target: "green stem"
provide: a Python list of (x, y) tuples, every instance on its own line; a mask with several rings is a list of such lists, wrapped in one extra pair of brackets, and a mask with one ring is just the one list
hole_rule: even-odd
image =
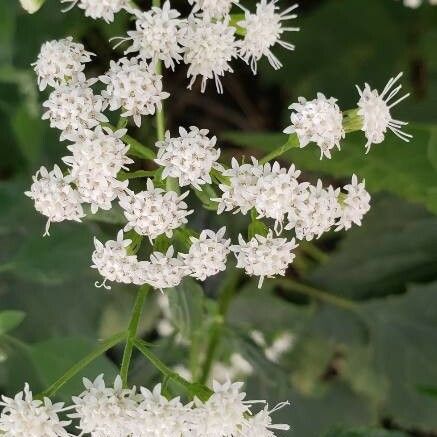
[(299, 145), (299, 140), (297, 135), (295, 134), (291, 134), (293, 135), (290, 135), (287, 142), (283, 145), (275, 149), (267, 155), (260, 160), (260, 164), (264, 164), (282, 155), (293, 148), (298, 148), (300, 144)]
[(102, 342), (100, 346), (98, 347), (92, 352), (70, 368), (66, 373), (57, 380), (43, 392), (38, 396), (39, 398), (46, 397), (50, 397), (57, 393), (58, 390), (63, 386), (72, 378), (76, 375), (93, 361), (110, 349), (119, 344), (122, 340), (126, 338), (126, 333), (122, 332), (117, 334)]
[(120, 376), (122, 380), (124, 386), (127, 387), (128, 377), (129, 368), (133, 350), (133, 343), (136, 336), (142, 312), (147, 294), (151, 286), (146, 285), (139, 288), (132, 312), (132, 313), (127, 333), (126, 343), (123, 355), (121, 367), (120, 372)]
[(209, 388), (201, 384), (195, 383), (191, 383), (182, 377), (164, 364), (155, 354), (151, 352), (148, 346), (145, 342), (140, 339), (136, 338), (133, 342), (134, 346), (150, 361), (152, 365), (156, 368), (167, 378), (177, 383), (187, 390), (191, 395), (196, 396), (201, 400), (205, 401), (211, 396), (212, 392)]
[(154, 177), (156, 172), (155, 170), (151, 171), (143, 170), (136, 170), (138, 171), (130, 172), (120, 171), (117, 176), (118, 180), (122, 181), (126, 180), (139, 178)]
[(316, 261), (320, 263), (325, 263), (329, 258), (329, 256), (321, 250), (313, 243), (305, 241), (300, 243), (299, 247), (302, 251), (308, 255)]
[(215, 320), (211, 329), (209, 341), (207, 348), (205, 361), (203, 363), (200, 383), (205, 384), (208, 379), (220, 341), (226, 317), (231, 301), (234, 296), (241, 274), (239, 269), (234, 268), (226, 279), (221, 289), (218, 302), (219, 312), (219, 317)]
[(271, 280), (276, 284), (280, 285), (282, 287), (286, 290), (296, 292), (316, 299), (321, 301), (344, 309), (353, 310), (357, 309), (358, 305), (354, 302), (350, 300), (338, 297), (327, 292), (322, 290), (317, 289), (313, 287), (300, 283), (288, 278), (278, 278)]

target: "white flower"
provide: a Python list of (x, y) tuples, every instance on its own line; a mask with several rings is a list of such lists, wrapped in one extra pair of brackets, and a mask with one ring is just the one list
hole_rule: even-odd
[(160, 141), (155, 144), (158, 149), (158, 154), (155, 162), (164, 167), (162, 178), (171, 177), (178, 178), (180, 187), (191, 185), (200, 191), (200, 186), (206, 183), (211, 184), (210, 170), (214, 169), (223, 170), (221, 165), (217, 163), (220, 153), (220, 149), (215, 148), (217, 137), (208, 138), (208, 130), (191, 126), (189, 132), (180, 126), (179, 131), (180, 137), (171, 138), (169, 131), (166, 132), (164, 141)]
[(403, 2), (404, 6), (412, 8), (417, 8), (422, 5), (423, 1), (424, 0), (403, 0)]
[(188, 420), (191, 409), (191, 404), (184, 406), (178, 397), (169, 400), (161, 394), (161, 384), (157, 384), (151, 391), (141, 386), (141, 394), (142, 400), (139, 406), (138, 429), (134, 432), (133, 436), (153, 436), (178, 437), (190, 435), (190, 425)]
[(295, 336), (289, 332), (285, 331), (280, 334), (264, 351), (267, 358), (271, 361), (277, 363), (284, 354), (290, 350), (295, 343)]
[(20, 3), (23, 9), (30, 14), (32, 14), (36, 12), (40, 9), (43, 4), (45, 0), (20, 0)]
[(109, 121), (103, 113), (106, 108), (106, 103), (102, 97), (94, 94), (90, 86), (95, 81), (89, 81), (61, 85), (52, 91), (47, 101), (42, 104), (48, 110), (43, 114), (42, 119), (50, 119), (50, 126), (61, 130), (61, 140), (63, 140), (70, 134), (75, 131), (81, 131), (85, 129), (91, 129), (96, 126), (101, 122)]
[(82, 380), (86, 390), (78, 396), (73, 397), (73, 401), (75, 412), (69, 415), (70, 418), (79, 419), (79, 424), (77, 428), (81, 431), (81, 434), (90, 434), (94, 437), (130, 437), (135, 425), (136, 418), (138, 397), (135, 386), (131, 389), (123, 389), (121, 379), (118, 375), (114, 383), (114, 387), (106, 387), (104, 382), (103, 375), (99, 375), (93, 382), (85, 378)]
[(257, 194), (255, 200), (255, 206), (260, 218), (265, 217), (275, 219), (275, 232), (278, 234), (282, 232), (282, 223), (285, 216), (292, 204), (299, 205), (303, 200), (301, 195), (306, 193), (301, 188), (297, 179), (301, 172), (291, 165), (289, 169), (281, 168), (279, 163), (276, 162), (272, 164), (268, 163), (264, 165), (262, 174), (257, 181)]
[(194, 211), (187, 211), (187, 205), (183, 200), (190, 192), (179, 195), (173, 191), (166, 191), (160, 188), (155, 188), (152, 179), (147, 179), (147, 189), (138, 193), (130, 192), (120, 195), (120, 205), (128, 222), (124, 229), (127, 230), (134, 229), (138, 234), (148, 236), (151, 241), (162, 234), (166, 234), (170, 238), (173, 230), (187, 223), (186, 217)]
[(378, 144), (384, 141), (385, 135), (388, 129), (390, 130), (401, 139), (407, 142), (413, 136), (402, 131), (402, 127), (409, 123), (401, 121), (392, 118), (390, 110), (396, 105), (409, 96), (409, 94), (404, 95), (393, 102), (390, 101), (398, 94), (403, 85), (398, 85), (393, 88), (398, 80), (402, 77), (403, 73), (399, 73), (396, 77), (390, 79), (380, 95), (377, 90), (372, 90), (367, 82), (362, 90), (357, 85), (357, 89), (360, 95), (360, 99), (358, 103), (359, 108), (358, 113), (363, 119), (363, 125), (362, 130), (364, 131), (367, 141), (366, 146), (366, 153), (368, 153), (372, 144)]
[(268, 235), (264, 237), (258, 234), (246, 243), (240, 233), (238, 245), (231, 246), (231, 251), (233, 251), (237, 259), (237, 268), (243, 268), (249, 276), (260, 276), (258, 288), (261, 288), (265, 277), (271, 278), (277, 275), (284, 275), (287, 268), (292, 262), (295, 257), (292, 251), (298, 246), (295, 242), (294, 237), (290, 242), (283, 238), (273, 238), (273, 232), (269, 231)]
[(144, 271), (145, 282), (157, 289), (162, 290), (168, 288), (176, 287), (188, 273), (187, 268), (181, 257), (174, 257), (174, 250), (172, 246), (170, 246), (165, 254), (158, 252), (153, 253), (150, 258), (150, 263)]
[(194, 5), (192, 13), (202, 12), (202, 14), (211, 18), (222, 18), (228, 15), (232, 7), (232, 5), (238, 3), (238, 0), (188, 0), (190, 5)]
[(246, 377), (252, 374), (254, 370), (252, 365), (239, 353), (232, 353), (229, 359), (229, 363), (217, 361), (213, 364), (211, 371), (211, 375), (212, 379), (223, 383), (229, 380), (233, 380), (237, 378), (241, 378)]
[(222, 385), (215, 381), (213, 383), (213, 393), (207, 401), (203, 403), (197, 400), (197, 407), (193, 412), (193, 435), (205, 437), (218, 437), (237, 436), (241, 435), (240, 431), (247, 422), (245, 415), (250, 413), (250, 401), (245, 401), (246, 394), (241, 391), (243, 384), (239, 382), (233, 383), (228, 381)]
[(321, 150), (321, 159), (325, 156), (331, 159), (331, 151), (335, 146), (340, 150), (340, 140), (345, 137), (345, 132), (342, 124), (343, 120), (343, 116), (334, 98), (327, 99), (322, 93), (318, 93), (316, 99), (309, 101), (300, 96), (297, 102), (288, 107), (294, 111), (291, 114), (291, 125), (283, 131), (289, 134), (296, 133), (298, 137), (301, 148), (306, 146), (311, 142), (315, 142)]
[(95, 250), (92, 255), (93, 264), (91, 267), (97, 269), (104, 278), (104, 280), (101, 284), (95, 283), (98, 288), (103, 287), (109, 289), (111, 288), (106, 285), (106, 281), (116, 282), (120, 283), (140, 285), (144, 284), (143, 277), (143, 271), (147, 266), (148, 262), (138, 262), (136, 255), (129, 255), (126, 248), (133, 242), (128, 239), (124, 239), (123, 231), (121, 229), (117, 235), (117, 241), (109, 240), (104, 245), (94, 237)]
[(153, 69), (147, 63), (136, 58), (122, 58), (117, 62), (111, 61), (110, 65), (110, 69), (105, 75), (100, 76), (100, 80), (107, 85), (106, 90), (102, 91), (102, 96), (106, 98), (109, 103), (109, 109), (112, 111), (122, 108), (123, 110), (121, 117), (127, 117), (132, 116), (136, 125), (141, 127), (141, 115), (154, 115), (156, 110), (161, 110), (162, 106), (162, 100), (168, 98), (170, 94), (162, 91), (162, 76), (156, 74)]
[(132, 41), (132, 45), (124, 53), (139, 52), (139, 56), (144, 60), (152, 60), (153, 65), (159, 60), (163, 61), (166, 68), (174, 69), (175, 64), (182, 60), (182, 49), (179, 42), (181, 32), (180, 27), (182, 20), (178, 18), (181, 14), (176, 10), (171, 8), (169, 1), (165, 1), (162, 8), (156, 7), (152, 7), (149, 11), (143, 12), (136, 12), (136, 30), (128, 32), (128, 38), (120, 38), (121, 42), (128, 41)]
[(209, 79), (214, 79), (218, 93), (223, 93), (223, 88), (220, 79), (227, 72), (233, 72), (230, 64), (231, 60), (237, 56), (237, 43), (235, 39), (235, 28), (229, 25), (229, 17), (222, 21), (211, 21), (206, 17), (197, 18), (199, 17), (190, 16), (186, 25), (183, 29), (180, 42), (184, 49), (184, 61), (188, 66), (187, 77), (191, 78), (188, 88), (191, 89), (196, 80), (197, 76), (201, 76), (201, 92), (203, 93), (206, 88), (206, 84)]
[(359, 183), (355, 173), (352, 177), (351, 183), (342, 188), (348, 193), (346, 194), (341, 193), (339, 198), (341, 210), (339, 219), (338, 219), (336, 231), (343, 229), (347, 230), (354, 224), (361, 226), (362, 217), (370, 210), (370, 203), (371, 197), (365, 188), (365, 180)]
[(126, 133), (125, 129), (114, 131), (108, 128), (104, 128), (98, 126), (93, 130), (85, 130), (79, 133), (74, 133), (68, 136), (68, 139), (74, 143), (66, 148), (73, 154), (62, 158), (64, 162), (71, 167), (70, 174), (73, 179), (79, 178), (82, 176), (97, 177), (111, 177), (115, 178), (120, 170), (127, 170), (127, 164), (134, 163), (127, 155), (129, 147), (120, 140)]
[(330, 230), (335, 223), (341, 212), (341, 209), (338, 201), (339, 189), (335, 190), (330, 186), (326, 189), (323, 188), (321, 180), (318, 181), (316, 186), (308, 185), (306, 188), (307, 195), (304, 201), (293, 205), (288, 213), (288, 222), (286, 229), (293, 229), (298, 240), (305, 240), (310, 241), (315, 238), (319, 238), (324, 233)]
[(282, 65), (278, 58), (272, 53), (271, 48), (277, 44), (288, 50), (294, 50), (295, 46), (281, 39), (283, 33), (289, 31), (299, 31), (300, 29), (296, 27), (283, 27), (281, 22), (297, 18), (297, 15), (290, 13), (299, 6), (295, 4), (278, 14), (276, 4), (278, 0), (273, 0), (269, 2), (266, 0), (261, 0), (256, 7), (256, 13), (250, 13), (247, 9), (243, 8), (245, 15), (244, 19), (237, 24), (245, 30), (245, 36), (240, 45), (239, 54), (244, 61), (251, 66), (253, 73), (256, 74), (257, 70), (257, 62), (265, 55), (274, 69), (279, 69)]
[(71, 435), (63, 428), (67, 426), (72, 422), (68, 421), (61, 421), (57, 415), (64, 411), (62, 402), (53, 404), (47, 397), (42, 400), (34, 400), (28, 384), (25, 384), (24, 390), (16, 394), (14, 398), (9, 398), (3, 395), (0, 404), (3, 408), (0, 414), (0, 434), (6, 437), (67, 437)]
[(90, 62), (91, 58), (94, 54), (85, 50), (82, 44), (73, 42), (72, 36), (58, 40), (48, 41), (43, 44), (37, 59), (32, 65), (37, 75), (39, 88), (42, 92), (48, 85), (55, 88), (61, 84), (78, 81), (84, 81), (86, 76), (82, 73), (85, 67), (84, 63)]
[(219, 187), (223, 193), (221, 198), (211, 200), (218, 202), (218, 214), (235, 209), (235, 213), (240, 212), (246, 215), (255, 205), (256, 199), (259, 192), (258, 187), (258, 179), (262, 176), (264, 168), (260, 165), (256, 159), (252, 157), (251, 159), (252, 163), (241, 164), (233, 157), (231, 163), (231, 168), (221, 173), (229, 179), (230, 185), (220, 184)]
[(189, 270), (191, 276), (203, 281), (208, 277), (212, 276), (226, 269), (226, 262), (229, 251), (230, 240), (224, 238), (226, 227), (223, 227), (216, 233), (210, 230), (203, 230), (198, 238), (191, 237), (191, 246), (188, 254), (180, 255), (184, 258), (185, 263)]
[(85, 16), (89, 17), (93, 19), (98, 19), (103, 18), (108, 24), (114, 20), (114, 14), (119, 13), (123, 8), (129, 10), (129, 0), (61, 0), (62, 3), (72, 3), (64, 12), (70, 9), (76, 5), (80, 8), (84, 10)]
[(241, 434), (245, 436), (256, 437), (275, 437), (276, 435), (273, 431), (279, 430), (286, 431), (290, 429), (290, 426), (286, 424), (273, 424), (272, 421), (271, 414), (275, 412), (284, 407), (289, 405), (289, 402), (283, 402), (274, 407), (273, 409), (269, 410), (267, 405), (259, 412), (251, 417), (244, 426)]
[(80, 222), (84, 214), (81, 203), (81, 199), (78, 193), (69, 183), (68, 178), (64, 177), (59, 167), (55, 165), (53, 170), (49, 172), (45, 167), (41, 167), (33, 177), (33, 183), (30, 190), (24, 193), (29, 197), (34, 200), (36, 210), (48, 218), (44, 235), (49, 235), (50, 222), (61, 222), (65, 220), (71, 220)]

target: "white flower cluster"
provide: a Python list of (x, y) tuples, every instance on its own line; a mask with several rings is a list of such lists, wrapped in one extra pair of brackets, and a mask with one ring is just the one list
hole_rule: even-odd
[[(334, 98), (326, 98), (322, 93), (318, 93), (316, 99), (308, 101), (303, 97), (299, 97), (298, 103), (294, 103), (289, 107), (292, 111), (290, 119), (291, 125), (283, 131), (288, 134), (296, 134), (299, 140), (299, 146), (302, 148), (313, 142), (321, 149), (321, 160), (324, 156), (330, 159), (332, 150), (336, 147), (340, 150), (340, 142), (345, 136), (344, 120), (343, 115)], [(372, 144), (378, 144), (384, 141), (386, 131), (390, 130), (407, 143), (412, 136), (402, 131), (402, 127), (409, 123), (394, 119), (391, 114), (391, 109), (410, 95), (408, 93), (392, 103), (392, 99), (401, 91), (402, 85), (395, 85), (403, 75), (401, 73), (390, 79), (381, 93), (371, 87), (367, 82), (362, 90), (357, 86), (360, 98), (357, 105), (358, 109), (357, 114), (367, 141), (365, 148), (367, 154)]]
[[(424, 0), (403, 0), (403, 2), (404, 6), (415, 9), (416, 8), (420, 7), (423, 4)], [(437, 0), (429, 0), (429, 4), (432, 5), (437, 5)]]
[(62, 3), (71, 3), (64, 12), (72, 8), (76, 5), (83, 10), (84, 10), (85, 16), (89, 17), (93, 19), (102, 19), (108, 23), (112, 22), (114, 19), (114, 14), (119, 13), (123, 8), (130, 12), (131, 8), (131, 4), (129, 0), (61, 0)]
[[(262, 0), (257, 4), (255, 14), (244, 8), (244, 19), (236, 23), (231, 22), (230, 12), (233, 4), (239, 4), (230, 0), (189, 0), (194, 7), (188, 18), (181, 18), (179, 12), (171, 7), (168, 0), (161, 7), (153, 7), (146, 12), (134, 11), (136, 19), (135, 30), (128, 31), (127, 37), (120, 37), (117, 45), (126, 42), (131, 43), (124, 53), (138, 53), (139, 58), (154, 64), (162, 60), (166, 68), (174, 69), (176, 63), (183, 61), (188, 67), (187, 76), (190, 80), (188, 88), (192, 87), (198, 77), (201, 77), (201, 92), (205, 91), (208, 79), (214, 80), (218, 93), (223, 93), (221, 78), (228, 72), (232, 73), (231, 61), (238, 57), (250, 65), (255, 75), (257, 68), (257, 63), (264, 55), (275, 69), (282, 67), (272, 50), (274, 46), (279, 45), (289, 50), (294, 50), (293, 45), (281, 39), (284, 32), (300, 30), (296, 27), (285, 27), (282, 22), (297, 18), (291, 12), (298, 7), (294, 5), (282, 12), (278, 11), (277, 0)], [(237, 33), (244, 34), (243, 38), (239, 39)]]
[[(237, 437), (251, 435), (263, 437), (274, 436), (273, 430), (288, 430), (290, 426), (283, 424), (273, 424), (271, 414), (289, 404), (284, 402), (271, 409), (266, 405), (258, 412), (254, 412), (254, 404), (266, 401), (256, 401), (246, 400), (246, 395), (242, 390), (242, 383), (228, 383), (220, 384), (214, 381), (212, 395), (205, 401), (197, 400), (184, 405), (179, 398), (168, 399), (163, 395), (161, 384), (156, 385), (151, 391), (144, 387), (123, 388), (120, 376), (116, 378), (113, 387), (107, 387), (102, 374), (93, 381), (84, 378), (85, 391), (72, 398), (72, 404), (65, 408), (63, 403), (52, 404), (47, 397), (43, 401), (34, 400), (28, 385), (12, 399), (2, 395), (0, 419), (0, 433), (8, 437), (66, 437), (85, 434), (91, 437), (142, 437), (146, 436), (165, 437), (171, 436), (178, 437), (194, 436), (211, 437)], [(74, 435), (70, 433), (65, 428), (73, 423), (77, 431)], [(61, 420), (62, 415), (67, 416), (69, 420)]]

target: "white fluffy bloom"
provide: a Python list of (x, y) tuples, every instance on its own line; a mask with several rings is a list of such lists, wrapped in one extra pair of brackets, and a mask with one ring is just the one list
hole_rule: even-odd
[(50, 126), (61, 130), (61, 140), (63, 140), (70, 134), (75, 131), (81, 131), (85, 129), (91, 129), (96, 126), (101, 122), (109, 121), (103, 113), (106, 108), (105, 100), (100, 95), (95, 95), (89, 85), (93, 85), (94, 81), (88, 81), (86, 82), (77, 82), (69, 84), (63, 84), (53, 90), (48, 99), (42, 105), (48, 110), (43, 114), (42, 119), (50, 119)]
[(267, 405), (259, 412), (251, 417), (244, 426), (241, 434), (245, 436), (256, 437), (275, 437), (276, 435), (273, 431), (279, 430), (286, 431), (290, 429), (290, 426), (286, 424), (273, 424), (272, 421), (271, 414), (275, 412), (284, 407), (289, 405), (289, 402), (283, 402), (274, 407), (273, 409), (269, 410)]
[(298, 102), (291, 105), (288, 109), (292, 109), (291, 118), (291, 125), (283, 131), (289, 134), (296, 133), (298, 137), (301, 148), (306, 146), (311, 142), (315, 142), (321, 150), (321, 158), (325, 156), (330, 159), (331, 157), (331, 150), (336, 146), (340, 151), (340, 142), (345, 136), (345, 132), (342, 124), (343, 120), (343, 115), (334, 98), (326, 98), (322, 93), (318, 93), (316, 99), (308, 101), (303, 97), (299, 97)]
[(36, 61), (32, 65), (37, 75), (39, 90), (44, 90), (48, 85), (55, 88), (61, 84), (78, 81), (84, 81), (86, 76), (82, 73), (85, 67), (84, 63), (90, 62), (91, 58), (94, 54), (85, 50), (82, 44), (74, 42), (72, 37), (68, 37), (60, 40), (47, 41), (42, 45)]
[(109, 109), (112, 111), (122, 108), (122, 117), (127, 117), (132, 116), (136, 125), (141, 127), (141, 116), (146, 115), (154, 115), (156, 110), (161, 110), (162, 106), (162, 100), (168, 98), (170, 94), (162, 91), (162, 76), (155, 73), (153, 68), (148, 65), (145, 61), (142, 61), (137, 58), (122, 58), (117, 62), (111, 61), (109, 71), (104, 75), (100, 76), (100, 80), (107, 85), (106, 90), (102, 91), (102, 96), (108, 100), (109, 104)]
[(217, 233), (211, 230), (203, 230), (198, 238), (190, 237), (191, 245), (188, 254), (181, 255), (184, 259), (191, 276), (203, 281), (208, 277), (212, 276), (226, 269), (226, 264), (227, 256), (231, 250), (229, 248), (230, 240), (224, 238), (226, 227), (222, 227)]
[(223, 93), (223, 88), (220, 79), (227, 72), (233, 72), (230, 63), (233, 58), (237, 57), (237, 43), (235, 37), (235, 28), (229, 25), (229, 17), (222, 21), (211, 21), (206, 17), (197, 18), (199, 17), (190, 16), (186, 25), (183, 29), (180, 42), (184, 49), (184, 61), (188, 66), (187, 77), (191, 78), (188, 88), (191, 89), (196, 80), (197, 76), (201, 76), (201, 93), (205, 91), (208, 79), (214, 79), (218, 93)]
[(193, 412), (193, 435), (198, 435), (203, 437), (234, 436), (239, 436), (241, 430), (248, 420), (244, 416), (250, 413), (250, 401), (245, 401), (246, 394), (241, 391), (243, 384), (239, 382), (234, 383), (228, 382), (221, 384), (215, 381), (213, 383), (213, 393), (207, 401), (203, 403), (197, 402), (197, 407)]
[(263, 172), (257, 182), (257, 194), (255, 198), (255, 206), (260, 218), (265, 217), (275, 219), (275, 232), (278, 234), (282, 232), (282, 225), (284, 217), (292, 205), (298, 205), (305, 199), (305, 190), (302, 190), (297, 179), (301, 172), (291, 165), (289, 169), (281, 168), (279, 163), (275, 162), (272, 166), (269, 162), (263, 166)]
[(78, 396), (73, 397), (73, 405), (75, 412), (68, 417), (79, 420), (78, 428), (82, 434), (89, 434), (95, 437), (130, 437), (134, 426), (138, 397), (135, 386), (131, 389), (123, 389), (121, 379), (118, 375), (114, 383), (114, 387), (106, 387), (103, 375), (99, 375), (93, 382), (85, 378), (83, 380), (85, 390)]
[(237, 268), (243, 268), (249, 276), (260, 276), (258, 288), (261, 288), (265, 277), (271, 278), (277, 275), (284, 275), (287, 268), (292, 262), (296, 256), (292, 252), (297, 246), (294, 238), (290, 241), (284, 238), (273, 238), (273, 231), (269, 231), (268, 235), (264, 237), (258, 234), (246, 243), (240, 233), (239, 236), (239, 245), (230, 246), (235, 255), (237, 260)]
[(191, 410), (191, 404), (184, 406), (178, 397), (168, 400), (161, 392), (162, 387), (159, 383), (151, 391), (141, 386), (141, 397), (137, 421), (138, 429), (134, 432), (133, 436), (158, 436), (173, 437), (190, 436), (190, 431), (189, 417)]
[(393, 102), (392, 100), (398, 94), (403, 85), (396, 85), (396, 82), (402, 77), (403, 73), (399, 73), (396, 77), (390, 79), (381, 94), (376, 90), (372, 90), (367, 82), (362, 90), (357, 86), (360, 97), (358, 104), (358, 113), (363, 119), (363, 125), (362, 130), (364, 131), (367, 141), (366, 146), (366, 153), (368, 153), (372, 144), (378, 144), (384, 141), (385, 135), (388, 129), (390, 130), (401, 139), (408, 142), (413, 136), (402, 131), (402, 127), (409, 123), (393, 119), (390, 110), (396, 105), (409, 96), (409, 94), (404, 95)]
[(144, 271), (145, 282), (157, 289), (162, 290), (168, 288), (176, 287), (182, 281), (183, 277), (187, 275), (188, 271), (183, 260), (179, 257), (174, 257), (174, 250), (172, 246), (170, 246), (165, 254), (158, 252), (153, 253), (150, 258), (150, 263)]
[(76, 5), (80, 8), (84, 10), (85, 16), (89, 17), (93, 19), (102, 19), (108, 23), (112, 22), (114, 19), (114, 14), (119, 13), (123, 8), (129, 10), (129, 0), (61, 0), (62, 3), (72, 3), (65, 11), (70, 9)]
[(220, 149), (215, 148), (217, 137), (208, 138), (208, 130), (191, 126), (189, 131), (181, 127), (179, 129), (180, 136), (172, 138), (169, 132), (166, 132), (164, 141), (160, 141), (155, 144), (158, 149), (158, 154), (155, 162), (164, 167), (162, 178), (171, 177), (178, 178), (180, 187), (191, 185), (200, 191), (200, 185), (212, 183), (210, 175), (210, 171), (213, 169), (223, 170), (222, 166), (216, 162), (220, 155)]
[(223, 176), (228, 177), (230, 184), (220, 184), (219, 187), (223, 193), (221, 198), (215, 199), (211, 199), (218, 202), (218, 215), (224, 211), (230, 211), (235, 209), (235, 213), (238, 212), (245, 214), (255, 206), (256, 198), (258, 194), (258, 181), (263, 173), (263, 166), (259, 164), (257, 160), (252, 157), (252, 162), (240, 165), (236, 159), (232, 157), (231, 168), (222, 172)]
[(139, 56), (145, 60), (151, 60), (153, 64), (160, 60), (163, 61), (166, 68), (174, 69), (175, 64), (182, 60), (182, 49), (179, 43), (181, 32), (180, 28), (182, 20), (178, 18), (181, 14), (176, 10), (171, 8), (169, 1), (165, 1), (162, 8), (156, 7), (152, 7), (149, 11), (143, 12), (136, 12), (136, 30), (128, 31), (128, 38), (120, 38), (121, 42), (128, 41), (132, 42), (131, 46), (124, 53), (139, 52)]
[(85, 130), (79, 133), (74, 133), (68, 136), (68, 139), (74, 143), (66, 148), (73, 154), (71, 156), (63, 157), (63, 161), (71, 167), (70, 175), (74, 179), (86, 175), (100, 177), (116, 177), (119, 171), (123, 169), (128, 170), (127, 165), (133, 162), (127, 155), (129, 147), (123, 143), (121, 139), (126, 133), (125, 129), (114, 131), (108, 128), (98, 126), (93, 130)]
[(64, 427), (69, 425), (71, 421), (61, 421), (57, 415), (64, 411), (64, 403), (52, 403), (47, 397), (42, 400), (34, 400), (28, 384), (25, 384), (24, 390), (16, 394), (14, 398), (10, 398), (2, 395), (0, 405), (3, 408), (0, 414), (0, 434), (6, 437), (67, 437), (70, 435)]
[(244, 20), (238, 22), (238, 25), (245, 30), (245, 36), (240, 45), (239, 54), (244, 61), (251, 66), (253, 73), (256, 74), (257, 70), (257, 62), (265, 55), (274, 69), (279, 69), (282, 65), (278, 58), (272, 53), (271, 48), (277, 44), (288, 50), (294, 50), (295, 46), (281, 39), (283, 33), (289, 31), (299, 31), (300, 29), (296, 27), (284, 27), (281, 22), (297, 18), (296, 14), (290, 13), (297, 8), (297, 3), (291, 6), (279, 13), (276, 4), (278, 0), (261, 0), (256, 7), (256, 13), (252, 13), (244, 8), (245, 16)]
[(172, 236), (172, 231), (182, 225), (187, 223), (186, 217), (194, 211), (187, 211), (187, 205), (183, 200), (190, 192), (179, 195), (173, 191), (166, 191), (160, 188), (155, 188), (152, 179), (147, 179), (147, 189), (138, 193), (128, 192), (120, 195), (120, 205), (128, 222), (124, 229), (127, 231), (133, 229), (139, 234), (148, 236), (151, 241), (163, 233), (170, 237)]
[(318, 181), (316, 186), (309, 185), (306, 189), (307, 195), (304, 201), (293, 205), (289, 211), (288, 216), (288, 223), (285, 229), (293, 229), (298, 240), (305, 240), (310, 241), (315, 238), (319, 238), (324, 233), (330, 230), (335, 223), (340, 214), (341, 210), (338, 200), (339, 189), (335, 190), (330, 186), (326, 189), (323, 188), (321, 180)]
[(100, 284), (96, 283), (97, 288), (104, 287), (110, 290), (110, 287), (106, 285), (106, 281), (116, 282), (120, 283), (140, 285), (144, 283), (143, 278), (143, 271), (147, 266), (147, 262), (138, 262), (136, 255), (129, 255), (126, 248), (133, 242), (128, 239), (124, 239), (123, 231), (121, 229), (117, 235), (117, 240), (110, 240), (103, 244), (96, 238), (94, 238), (95, 250), (92, 255), (93, 264), (91, 267), (97, 269), (100, 274), (104, 277), (104, 281)]
[(354, 224), (361, 226), (362, 217), (370, 210), (370, 203), (371, 197), (365, 188), (365, 180), (359, 183), (355, 173), (352, 177), (351, 183), (342, 188), (348, 193), (340, 194), (340, 205), (341, 209), (340, 216), (337, 223), (336, 231), (343, 229), (347, 230)]
[(70, 185), (68, 177), (64, 177), (59, 167), (55, 165), (53, 170), (49, 172), (44, 166), (40, 168), (33, 177), (33, 183), (29, 191), (25, 192), (27, 196), (34, 200), (36, 210), (48, 218), (44, 235), (49, 235), (50, 222), (61, 222), (65, 220), (71, 220), (80, 222), (84, 214), (81, 203), (81, 199), (78, 192)]
[(233, 4), (238, 3), (238, 0), (188, 0), (190, 5), (194, 5), (193, 8), (192, 13), (200, 12), (206, 16), (213, 18), (222, 18), (228, 15), (231, 9)]

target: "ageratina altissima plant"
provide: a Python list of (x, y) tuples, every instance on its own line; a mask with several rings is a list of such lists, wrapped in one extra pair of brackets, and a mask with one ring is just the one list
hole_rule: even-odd
[[(180, 64), (185, 64), (191, 89), (199, 78), (200, 91), (204, 91), (209, 80), (213, 80), (219, 93), (223, 91), (222, 76), (233, 73), (233, 63), (241, 58), (256, 75), (258, 61), (265, 57), (274, 69), (282, 67), (277, 52), (278, 46), (291, 50), (295, 47), (286, 40), (286, 32), (300, 30), (288, 24), (296, 19), (297, 4), (281, 11), (276, 0), (261, 0), (249, 10), (230, 0), (188, 0), (193, 7), (190, 16), (184, 17), (166, 1), (162, 5), (156, 0), (150, 10), (143, 11), (127, 0), (63, 0), (84, 10), (86, 16), (110, 22), (121, 9), (133, 14), (134, 28), (116, 42), (128, 56), (111, 62), (106, 73), (96, 78), (89, 77), (85, 68), (95, 56), (70, 37), (44, 43), (34, 65), (40, 90), (49, 88), (43, 116), (66, 143), (63, 169), (56, 164), (52, 170), (41, 167), (36, 173), (27, 195), (34, 201), (35, 209), (47, 218), (45, 236), (53, 223), (82, 220), (115, 208), (124, 221), (110, 240), (94, 239), (95, 250), (90, 256), (90, 262), (101, 278), (95, 286), (110, 289), (113, 283), (129, 284), (139, 287), (128, 331), (103, 341), (90, 360), (121, 342), (126, 341), (120, 373), (113, 387), (107, 387), (101, 375), (93, 382), (85, 380), (85, 391), (73, 397), (71, 405), (54, 404), (48, 399), (81, 368), (78, 364), (34, 401), (28, 385), (12, 399), (3, 396), (0, 418), (0, 432), (7, 436), (60, 437), (85, 434), (95, 437), (192, 436), (213, 437), (271, 437), (289, 426), (272, 423), (271, 413), (288, 404), (282, 403), (272, 409), (265, 405), (254, 407), (255, 401), (246, 400), (241, 383), (213, 384), (212, 390), (205, 386), (212, 363), (213, 350), (207, 352), (202, 377), (193, 374), (191, 383), (164, 364), (136, 334), (146, 295), (151, 288), (163, 292), (179, 285), (187, 276), (203, 282), (230, 267), (232, 257), (236, 270), (254, 278), (260, 289), (269, 279), (284, 276), (294, 260), (302, 242), (317, 239), (329, 231), (342, 231), (361, 224), (370, 207), (370, 197), (363, 179), (354, 174), (343, 186), (310, 183), (293, 164), (286, 165), (278, 159), (290, 148), (319, 147), (321, 159), (333, 159), (341, 150), (343, 140), (351, 131), (363, 131), (363, 160), (391, 132), (407, 142), (411, 137), (404, 129), (406, 123), (396, 119), (392, 110), (406, 95), (399, 96), (401, 74), (394, 76), (380, 92), (367, 84), (358, 87), (357, 105), (354, 110), (342, 111), (338, 100), (319, 92), (312, 96), (300, 97), (290, 107), (290, 125), (284, 127), (288, 140), (264, 157), (222, 159), (218, 139), (204, 126), (182, 126), (175, 130), (165, 129), (164, 102), (172, 102), (165, 88), (165, 68), (175, 69)], [(180, 398), (171, 398), (160, 384), (153, 389), (129, 387), (127, 381), (132, 349), (137, 348), (166, 377), (185, 389), (192, 402), (183, 403)], [(195, 231), (191, 222), (198, 212), (193, 204), (212, 214), (240, 214), (246, 217), (247, 233), (232, 241), (225, 227)], [(129, 134), (131, 125), (141, 126), (153, 117), (156, 128), (156, 143), (146, 146)], [(149, 170), (131, 170), (135, 164)], [(119, 116), (115, 126), (108, 122)]]

